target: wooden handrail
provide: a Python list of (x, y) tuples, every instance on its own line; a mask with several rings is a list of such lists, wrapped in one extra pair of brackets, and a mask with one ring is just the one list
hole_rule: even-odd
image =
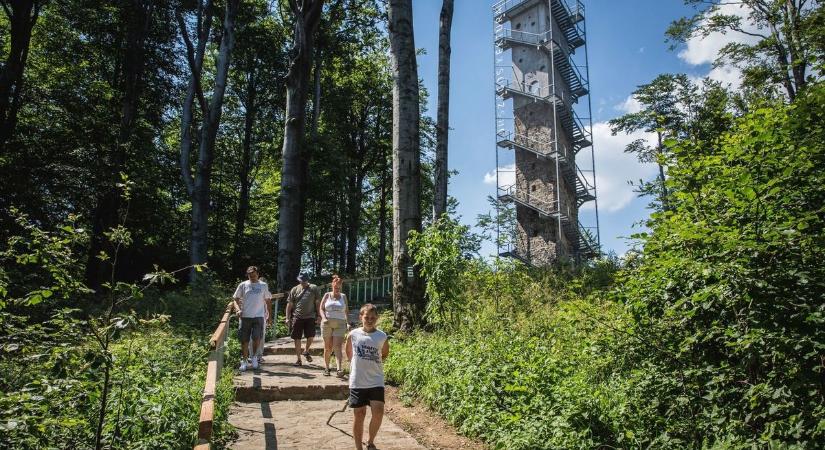
[(226, 340), (228, 323), (232, 312), (232, 302), (228, 302), (221, 320), (209, 341), (210, 351), (202, 400), (199, 420), (198, 439), (194, 448), (197, 450), (208, 450), (210, 446), (214, 420), (216, 387), (219, 379), (223, 360), (224, 341)]

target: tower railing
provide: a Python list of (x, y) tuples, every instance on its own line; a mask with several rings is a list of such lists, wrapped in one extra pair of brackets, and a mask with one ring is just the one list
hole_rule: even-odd
[(548, 200), (537, 195), (533, 195), (526, 189), (520, 189), (519, 190), (515, 184), (498, 188), (498, 198), (502, 201), (507, 202), (511, 201), (526, 207), (530, 208), (543, 215), (550, 217), (557, 217), (559, 213), (559, 203), (555, 200)]
[(551, 138), (536, 138), (512, 131), (499, 131), (497, 134), (497, 142), (499, 146), (507, 148), (516, 147), (523, 149), (542, 157), (559, 157), (562, 162), (569, 163), (572, 159), (568, 148), (562, 143), (557, 143)]

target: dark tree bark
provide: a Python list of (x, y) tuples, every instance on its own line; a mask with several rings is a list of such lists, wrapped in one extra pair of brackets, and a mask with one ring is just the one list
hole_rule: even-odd
[(5, 154), (5, 145), (9, 138), (13, 135), (21, 100), (21, 94), (23, 87), (23, 79), (33, 28), (46, 1), (18, 0), (2, 0), (0, 3), (9, 21), (10, 33), (9, 39), (10, 43), (9, 53), (0, 73), (0, 154)]
[[(182, 137), (181, 160), (184, 179), (192, 202), (191, 242), (190, 247), (190, 264), (197, 265), (208, 263), (208, 224), (212, 167), (214, 159), (215, 145), (222, 109), (232, 51), (235, 40), (235, 21), (239, 6), (240, 0), (228, 0), (226, 4), (213, 90), (210, 101), (207, 106), (200, 83), (200, 79), (205, 43), (209, 36), (208, 32), (198, 34), (199, 40), (197, 51), (193, 51), (183, 20), (179, 17), (182, 33), (187, 44), (191, 71), (190, 88), (185, 105), (189, 104), (189, 123), (183, 123), (188, 129), (191, 125), (191, 103), (197, 95), (203, 112), (200, 126), (198, 158), (193, 177), (189, 163), (191, 148), (191, 133), (188, 137), (188, 144), (185, 148)], [(195, 282), (197, 278), (197, 271), (193, 269), (190, 273), (190, 281)], [(205, 9), (209, 18), (211, 7), (211, 0), (207, 0)], [(188, 116), (184, 110), (184, 117)]]
[(450, 71), (450, 58), (451, 52), (450, 39), (453, 10), (453, 0), (443, 0), (440, 16), (439, 39), (438, 86), (438, 97), (436, 135), (435, 170), (434, 217), (436, 219), (447, 212), (448, 180), (449, 175), (448, 162), (449, 103)]
[[(388, 24), (391, 47), (393, 78), (394, 82), (393, 93), (393, 291), (394, 321), (397, 329), (408, 331), (423, 323), (424, 303), (423, 281), (417, 268), (413, 267), (414, 261), (408, 249), (407, 241), (410, 230), (421, 231), (421, 184), (419, 123), (420, 119), (418, 78), (413, 30), (412, 0), (388, 0)], [(408, 277), (408, 270), (413, 273)]]
[(154, 2), (150, 0), (125, 0), (122, 5), (122, 19), (126, 26), (125, 46), (119, 72), (116, 77), (121, 95), (118, 137), (113, 149), (106, 158), (106, 165), (109, 181), (103, 187), (96, 200), (96, 206), (92, 215), (92, 229), (89, 252), (85, 272), (87, 286), (98, 291), (105, 272), (101, 259), (97, 257), (106, 246), (104, 233), (117, 224), (121, 207), (121, 196), (117, 186), (121, 181), (120, 174), (125, 171), (132, 137), (142, 90), (142, 81), (144, 74), (147, 36), (152, 25)]
[(308, 171), (311, 154), (310, 149), (302, 147), (306, 122), (306, 108), (309, 74), (313, 59), (314, 35), (318, 25), (324, 0), (290, 0), (289, 4), (294, 17), (293, 36), (293, 44), (286, 84), (286, 116), (282, 154), (281, 194), (279, 201), (279, 236), (277, 281), (278, 289), (282, 291), (293, 285), (300, 268), (306, 194), (308, 182)]

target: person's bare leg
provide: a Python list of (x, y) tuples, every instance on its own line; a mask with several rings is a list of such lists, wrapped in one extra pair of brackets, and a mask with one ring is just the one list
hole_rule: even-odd
[(325, 336), (323, 337), (324, 343), (324, 363), (325, 369), (329, 370), (331, 356), (333, 348), (333, 342), (334, 338)]
[(306, 347), (305, 349), (306, 353), (309, 353), (314, 338), (312, 337), (307, 337), (306, 340)]
[(293, 339), (294, 343), (295, 352), (298, 364), (299, 363), (301, 363), (301, 339)]
[(366, 414), (366, 406), (362, 406), (364, 407), (353, 408), (354, 419), (353, 424), (353, 435), (355, 443), (355, 448), (358, 450), (363, 450), (363, 427)]
[(262, 339), (260, 338), (255, 338), (252, 340), (253, 356), (257, 357), (259, 349), (262, 344)]
[(371, 417), (369, 425), (369, 437), (368, 444), (374, 444), (375, 438), (380, 427), (381, 426), (384, 412), (384, 402), (374, 401), (370, 401)]
[(244, 341), (246, 342), (242, 342), (242, 355), (243, 361), (246, 361), (249, 356), (249, 341)]
[(334, 353), (336, 358), (336, 363), (337, 371), (341, 371), (343, 366), (343, 349), (342, 347), (344, 339), (343, 337), (333, 337), (331, 346), (334, 349)]

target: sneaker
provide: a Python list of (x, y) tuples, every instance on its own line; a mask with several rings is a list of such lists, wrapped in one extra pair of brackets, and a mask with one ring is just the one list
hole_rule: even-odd
[(251, 364), (253, 369), (258, 369), (259, 367), (259, 361), (257, 356), (253, 357), (252, 358), (252, 362)]
[(306, 351), (302, 353), (302, 354), (308, 362), (312, 362), (312, 357), (308, 351)]
[(243, 372), (247, 370), (247, 364), (246, 360), (242, 360), (240, 364), (239, 369), (242, 373)]

